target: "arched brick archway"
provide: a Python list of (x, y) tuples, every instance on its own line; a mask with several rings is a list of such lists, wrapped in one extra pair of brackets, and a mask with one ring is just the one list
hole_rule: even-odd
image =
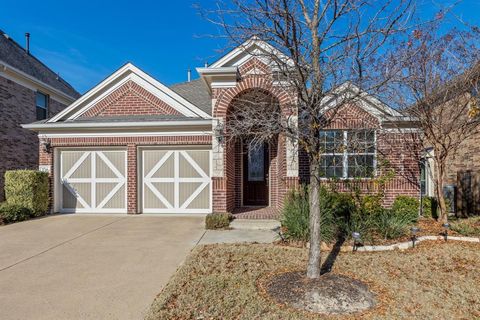
[[(230, 141), (224, 141), (222, 146), (214, 144), (214, 164), (221, 168), (214, 169), (213, 186), (214, 212), (232, 212), (236, 208), (244, 206), (244, 201), (243, 193), (244, 187), (243, 183), (245, 175), (243, 155), (244, 144), (239, 141)], [(244, 95), (253, 91), (260, 92), (271, 96), (276, 100), (283, 114), (287, 116), (294, 112), (292, 95), (281, 87), (273, 85), (272, 80), (264, 76), (247, 76), (233, 88), (214, 89), (213, 95), (215, 103), (212, 113), (218, 122), (225, 126), (225, 130), (228, 131), (228, 115), (237, 100)], [(289, 187), (298, 183), (298, 177), (287, 177), (286, 154), (286, 145), (284, 136), (280, 136), (269, 143), (268, 154), (268, 205), (277, 208), (281, 207), (285, 195)]]

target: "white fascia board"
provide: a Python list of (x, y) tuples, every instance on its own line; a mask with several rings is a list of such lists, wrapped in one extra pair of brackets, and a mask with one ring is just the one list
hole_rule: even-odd
[(229, 62), (237, 57), (244, 52), (249, 50), (253, 46), (257, 46), (269, 54), (273, 55), (284, 61), (287, 65), (293, 66), (292, 60), (280, 51), (273, 46), (266, 42), (259, 39), (258, 37), (254, 36), (232, 50), (224, 56), (217, 61), (211, 65), (211, 68), (218, 68), (223, 66)]
[(66, 115), (70, 113), (75, 109), (81, 104), (100, 91), (106, 86), (125, 72), (128, 68), (130, 64), (126, 64), (104, 80), (94, 87), (88, 91), (68, 107), (49, 120), (48, 119), (48, 123), (56, 122), (61, 119)]
[[(62, 100), (58, 102), (66, 103), (64, 102), (70, 103), (76, 100), (75, 98), (35, 78), (29, 75), (18, 69), (13, 67), (6, 63), (0, 60), (0, 73), (2, 73), (6, 76), (10, 78), (10, 80), (16, 81), (20, 80), (22, 85), (31, 83), (34, 86), (30, 86), (30, 88), (39, 89), (52, 96), (56, 100)], [(11, 75), (7, 74), (8, 71)]]
[[(50, 123), (56, 122), (75, 111), (78, 107), (80, 109), (68, 118), (70, 120), (74, 119), (90, 108), (103, 97), (112, 92), (112, 88), (107, 91), (85, 106), (80, 108), (83, 103), (106, 88), (115, 80), (127, 73), (131, 73), (126, 77), (129, 80), (133, 80), (138, 84), (186, 116), (193, 117), (199, 116), (207, 119), (212, 117), (173, 91), (130, 63), (128, 63), (122, 67), (107, 78), (80, 98), (67, 108), (48, 121)], [(113, 87), (118, 89), (118, 84)], [(125, 79), (120, 82), (121, 83), (125, 83)]]
[(238, 71), (238, 69), (235, 65), (231, 67), (221, 67), (215, 68), (211, 67), (201, 68), (196, 68), (197, 72), (201, 75), (209, 76), (209, 75), (213, 76), (226, 75), (237, 75)]
[(167, 121), (136, 122), (107, 122), (103, 123), (81, 122), (71, 122), (49, 123), (43, 123), (21, 124), (23, 128), (36, 131), (40, 130), (63, 129), (80, 129), (103, 128), (134, 128), (157, 127), (172, 127), (204, 126), (212, 125), (212, 119), (203, 119), (201, 120), (189, 120)]
[(359, 102), (359, 106), (367, 112), (373, 115), (378, 119), (382, 121), (392, 117), (403, 117), (403, 115), (394, 109), (384, 104), (380, 100), (364, 91), (363, 91), (357, 86), (350, 82), (346, 82), (332, 91), (335, 93), (326, 95), (322, 100), (322, 104), (326, 104), (323, 110), (327, 111), (336, 107), (336, 105), (343, 103), (344, 100), (353, 99), (352, 102)]
[(211, 136), (214, 134), (210, 131), (206, 130), (204, 131), (138, 131), (133, 132), (117, 131), (107, 131), (85, 132), (80, 132), (70, 133), (66, 132), (44, 131), (39, 131), (37, 136), (41, 139), (64, 138), (81, 138), (104, 137), (171, 137), (194, 136)]

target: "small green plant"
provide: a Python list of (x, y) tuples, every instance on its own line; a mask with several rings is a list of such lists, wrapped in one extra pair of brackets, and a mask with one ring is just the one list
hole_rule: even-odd
[(380, 236), (385, 239), (395, 239), (406, 235), (409, 231), (409, 227), (412, 223), (410, 213), (400, 211), (396, 212), (392, 209), (385, 209), (376, 215), (373, 220), (374, 228), (376, 233)]
[(419, 210), (419, 204), (420, 206), (419, 200), (413, 197), (400, 195), (396, 197), (392, 206), (393, 215), (398, 216), (400, 220), (407, 219), (411, 222), (415, 222), (418, 220)]
[(464, 236), (480, 236), (480, 217), (472, 217), (468, 218), (460, 218), (456, 220), (451, 221), (451, 229)]
[(32, 216), (31, 211), (27, 208), (23, 207), (19, 205), (11, 204), (5, 202), (1, 204), (0, 205), (0, 218), (5, 224), (12, 223), (27, 220)]
[(281, 223), (285, 230), (284, 236), (288, 239), (308, 242), (309, 236), (309, 212), (308, 189), (307, 187), (303, 187), (298, 190), (292, 190), (288, 196), (282, 211)]
[(6, 201), (11, 205), (28, 208), (34, 216), (38, 216), (46, 214), (49, 206), (49, 183), (48, 174), (44, 172), (33, 170), (10, 170), (5, 173), (5, 188)]
[(219, 229), (223, 229), (228, 228), (232, 219), (232, 218), (231, 214), (227, 213), (211, 213), (206, 216), (205, 223), (205, 228), (210, 230)]

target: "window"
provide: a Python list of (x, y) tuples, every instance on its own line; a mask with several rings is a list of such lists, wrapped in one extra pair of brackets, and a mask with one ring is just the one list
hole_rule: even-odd
[(329, 131), (320, 131), (320, 140), (323, 147), (323, 152), (321, 164), (321, 176), (328, 178), (343, 178), (372, 177), (375, 171), (375, 132), (368, 130), (351, 130), (349, 131), (335, 130)]
[(48, 96), (40, 92), (36, 92), (36, 119), (38, 120), (42, 120), (47, 118), (48, 110)]

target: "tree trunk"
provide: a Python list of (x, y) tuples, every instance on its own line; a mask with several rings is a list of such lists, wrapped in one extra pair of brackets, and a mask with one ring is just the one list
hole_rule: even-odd
[(443, 191), (444, 171), (445, 173), (444, 166), (438, 161), (443, 161), (439, 159), (436, 159), (435, 164), (436, 162), (436, 184), (435, 182), (436, 189), (435, 189), (439, 207), (440, 209), (440, 213), (438, 217), (438, 221), (445, 223), (448, 221), (448, 211)]
[(310, 182), (309, 195), (310, 215), (309, 219), (310, 231), (310, 242), (309, 255), (307, 269), (307, 277), (312, 279), (320, 277), (321, 265), (321, 255), (320, 244), (321, 240), (320, 223), (321, 216), (319, 198), (319, 190), (320, 186), (319, 179), (319, 163), (317, 159), (312, 159), (310, 165)]

